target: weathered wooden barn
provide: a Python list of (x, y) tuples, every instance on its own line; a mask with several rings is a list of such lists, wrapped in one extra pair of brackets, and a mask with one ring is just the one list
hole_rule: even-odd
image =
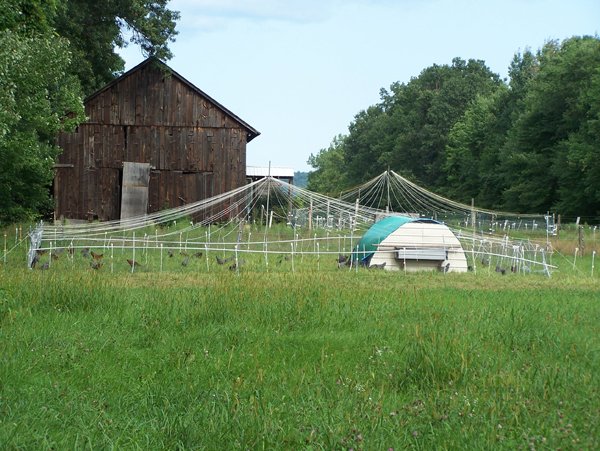
[(88, 120), (80, 125), (74, 133), (61, 133), (57, 142), (63, 150), (56, 163), (54, 184), (55, 218), (113, 220), (179, 206), (234, 189), (246, 183), (246, 146), (259, 132), (159, 60), (150, 57), (86, 99), (84, 103)]

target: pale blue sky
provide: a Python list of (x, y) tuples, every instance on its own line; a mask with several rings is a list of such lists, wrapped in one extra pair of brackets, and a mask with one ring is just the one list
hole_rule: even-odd
[[(246, 0), (173, 0), (168, 7), (181, 12), (176, 43), (170, 44), (175, 58), (167, 62), (173, 69), (261, 132), (247, 147), (248, 165), (288, 166), (298, 170), (309, 170), (308, 156), (329, 145), (334, 136), (347, 133), (348, 126), (358, 112), (379, 101), (379, 91), (397, 81), (406, 82), (432, 64), (450, 64), (453, 57), (481, 59), (495, 72), (504, 77), (514, 54), (527, 48), (537, 50), (549, 39), (561, 40), (576, 35), (600, 35), (600, 0), (506, 0), (502, 1), (446, 0)], [(139, 50), (131, 47), (122, 52), (128, 69), (144, 60)]]

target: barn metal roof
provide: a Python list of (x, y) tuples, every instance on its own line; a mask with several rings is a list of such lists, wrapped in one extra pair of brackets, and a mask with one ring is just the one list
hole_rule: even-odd
[(232, 112), (182, 76), (167, 65), (167, 64), (155, 57), (150, 57), (145, 60), (106, 85), (105, 86), (89, 96), (83, 101), (85, 103), (91, 100), (118, 83), (132, 73), (141, 69), (151, 63), (157, 64), (198, 94), (208, 100), (241, 125), (247, 130), (248, 138), (247, 142), (249, 142), (261, 133)]
[(276, 178), (294, 178), (294, 171), (292, 168), (284, 167), (272, 167), (250, 166), (246, 166), (246, 175), (249, 177), (266, 177), (269, 175)]

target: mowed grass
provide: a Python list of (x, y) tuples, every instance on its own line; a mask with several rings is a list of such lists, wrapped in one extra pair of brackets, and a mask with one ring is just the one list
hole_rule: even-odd
[(408, 274), (379, 271), (316, 271), (313, 264), (302, 271), (241, 271), (239, 275), (225, 268), (204, 272), (162, 272), (94, 271), (85, 266), (41, 271), (5, 267), (0, 273), (0, 446), (4, 449), (136, 449), (493, 449), (598, 449), (600, 445), (600, 293), (598, 279), (558, 273), (549, 279), (541, 275), (455, 274)]

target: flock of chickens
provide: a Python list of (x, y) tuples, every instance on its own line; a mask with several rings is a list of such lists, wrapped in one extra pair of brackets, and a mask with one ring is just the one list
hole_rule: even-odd
[[(67, 253), (72, 258), (76, 250), (71, 247), (65, 248), (57, 248), (52, 250), (50, 257), (43, 262), (40, 262), (49, 251), (46, 249), (38, 249), (36, 252), (31, 264), (32, 269), (48, 270), (50, 267), (50, 260), (59, 260), (63, 254)], [(83, 258), (88, 259), (90, 268), (94, 270), (99, 270), (103, 267), (104, 261), (104, 254), (95, 252), (89, 248), (84, 248), (79, 252)], [(233, 256), (222, 258), (217, 255), (215, 258), (217, 265), (228, 265), (228, 269), (232, 271), (237, 271), (247, 263), (242, 259), (237, 259), (237, 263)], [(191, 259), (199, 259), (203, 256), (203, 252), (197, 252), (190, 254), (187, 251), (181, 250), (178, 255), (182, 258), (181, 266), (186, 267), (191, 263)], [(335, 260), (339, 269), (352, 266), (352, 261), (349, 255), (340, 254)], [(126, 258), (126, 261), (132, 269), (142, 269), (144, 265), (133, 259)], [(291, 260), (291, 255), (282, 255), (275, 261), (279, 264)], [(366, 266), (370, 269), (385, 269), (385, 261), (383, 264)], [(170, 249), (166, 252), (169, 258), (175, 258), (176, 253)]]
[[(75, 252), (74, 248), (71, 247), (67, 248), (56, 248), (50, 253), (50, 257), (43, 262), (40, 262), (49, 251), (46, 249), (37, 249), (31, 264), (32, 269), (48, 270), (50, 267), (50, 260), (54, 261), (59, 260), (62, 255), (66, 253), (72, 257)], [(97, 270), (101, 269), (104, 263), (104, 254), (94, 252), (89, 248), (83, 248), (80, 252), (82, 257), (89, 260), (89, 264), (91, 269)], [(203, 256), (203, 252), (196, 252), (190, 255), (187, 251), (182, 251), (178, 254), (182, 257), (181, 266), (186, 267), (190, 264), (190, 258), (194, 258), (199, 259)], [(130, 267), (134, 269), (138, 269), (145, 267), (141, 263), (133, 259), (126, 258), (126, 260)], [(237, 262), (229, 265), (229, 269), (233, 271), (237, 270), (246, 262), (239, 258)], [(234, 257), (224, 258), (216, 257), (216, 262), (220, 265), (224, 265), (234, 260)], [(168, 250), (167, 254), (169, 258), (174, 258), (176, 253), (172, 250)]]

